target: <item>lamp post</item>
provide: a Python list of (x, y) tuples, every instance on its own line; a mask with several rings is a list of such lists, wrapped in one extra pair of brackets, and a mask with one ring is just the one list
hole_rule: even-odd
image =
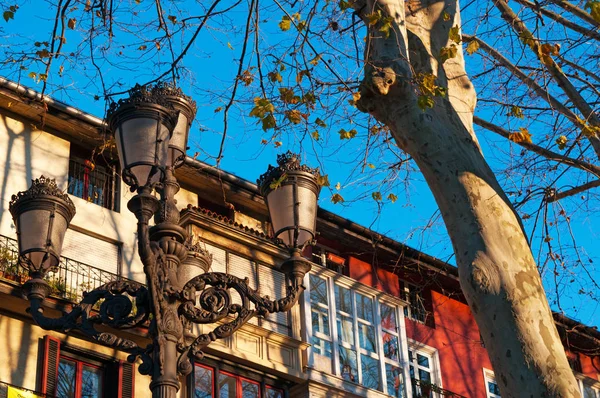
[[(188, 280), (191, 266), (209, 269), (210, 255), (186, 244), (187, 236), (185, 229), (178, 225), (179, 215), (174, 197), (179, 188), (173, 169), (183, 164), (189, 129), (195, 113), (195, 103), (172, 84), (161, 83), (154, 86), (137, 86), (130, 91), (130, 96), (112, 105), (109, 111), (108, 124), (115, 136), (124, 181), (136, 194), (128, 203), (128, 208), (136, 215), (138, 230), (138, 252), (144, 267), (147, 285), (123, 280), (108, 283), (85, 294), (83, 300), (60, 318), (46, 317), (43, 313), (43, 301), (51, 290), (44, 276), (58, 264), (64, 235), (75, 212), (75, 207), (67, 195), (60, 191), (54, 181), (44, 177), (34, 180), (30, 189), (13, 196), (9, 207), (17, 228), (21, 264), (28, 268), (32, 278), (22, 286), (31, 305), (28, 310), (37, 324), (44, 329), (65, 332), (76, 329), (98, 342), (130, 353), (128, 360), (132, 362), (141, 357), (140, 373), (150, 375), (152, 396), (156, 398), (174, 398), (180, 386), (179, 377), (190, 373), (193, 369), (193, 360), (202, 358), (204, 349), (213, 341), (230, 336), (253, 317), (290, 310), (294, 306), (303, 290), (302, 281), (311, 264), (301, 256), (301, 249), (314, 238), (317, 201), (319, 190), (317, 183), (318, 171), (301, 165), (299, 156), (289, 153), (278, 156), (278, 167), (271, 167), (258, 181), (267, 202), (277, 241), (289, 250), (290, 256), (280, 267), (287, 277), (287, 296), (276, 301), (262, 296), (248, 286), (248, 281), (225, 273), (207, 272)], [(148, 335), (152, 342), (145, 347), (111, 332), (99, 332), (94, 326), (102, 324), (118, 329), (134, 328), (149, 321)], [(191, 332), (193, 324), (218, 324), (211, 332), (196, 336)], [(233, 303), (231, 290), (241, 297), (241, 304)], [(155, 189), (161, 198), (153, 196)], [(99, 303), (99, 311), (92, 309)], [(154, 226), (149, 225), (154, 216)]]

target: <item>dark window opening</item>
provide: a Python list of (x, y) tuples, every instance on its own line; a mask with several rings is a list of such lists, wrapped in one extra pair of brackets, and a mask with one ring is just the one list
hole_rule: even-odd
[(401, 280), (401, 298), (409, 303), (409, 305), (404, 307), (404, 316), (419, 322), (426, 323), (428, 319), (428, 312), (426, 308), (422, 290), (421, 288), (417, 286)]
[(93, 203), (114, 211), (119, 211), (119, 181), (117, 161), (108, 159), (104, 154), (95, 154), (95, 151), (89, 151), (71, 144), (69, 164), (68, 193)]
[(346, 262), (347, 260), (339, 254), (331, 249), (319, 244), (312, 247), (312, 257), (314, 262), (335, 272), (348, 276), (348, 268)]

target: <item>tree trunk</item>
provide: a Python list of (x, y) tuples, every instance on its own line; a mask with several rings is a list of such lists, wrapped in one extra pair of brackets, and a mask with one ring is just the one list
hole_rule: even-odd
[[(461, 45), (449, 40), (450, 28), (461, 25), (457, 2), (422, 3), (417, 1), (405, 2), (398, 0), (370, 1), (353, 5), (367, 23), (369, 15), (380, 9), (385, 16), (393, 17), (395, 27), (389, 37), (382, 33), (378, 24), (371, 24), (365, 58), (365, 76), (357, 106), (389, 127), (398, 145), (412, 156), (418, 165), (432, 191), (443, 216), (456, 256), (461, 286), (476, 320), (489, 353), (503, 397), (580, 397), (579, 392), (555, 326), (538, 271), (518, 216), (483, 157), (473, 130), (472, 120), (476, 99), (474, 88), (466, 75)], [(433, 96), (434, 106), (424, 111), (417, 104), (417, 98), (424, 93), (419, 81), (424, 74), (434, 74), (437, 86), (447, 88), (447, 96)], [(442, 63), (439, 58), (442, 48), (449, 48), (453, 43), (457, 48), (456, 55)]]

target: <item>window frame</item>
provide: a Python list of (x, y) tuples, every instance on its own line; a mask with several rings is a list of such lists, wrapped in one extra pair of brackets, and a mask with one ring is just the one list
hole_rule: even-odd
[(258, 398), (267, 398), (267, 390), (272, 390), (280, 392), (283, 397), (287, 397), (286, 388), (276, 380), (272, 378), (259, 375), (249, 371), (243, 370), (231, 365), (221, 363), (222, 360), (213, 360), (204, 358), (203, 362), (194, 362), (194, 369), (187, 379), (186, 386), (186, 390), (181, 396), (191, 398), (195, 397), (195, 371), (196, 367), (200, 367), (210, 371), (212, 376), (211, 379), (211, 398), (219, 398), (220, 394), (219, 375), (225, 375), (235, 380), (236, 391), (235, 398), (242, 398), (242, 383), (245, 382), (258, 386)]
[[(312, 345), (307, 349), (310, 369), (337, 377), (344, 383), (349, 383), (370, 390), (370, 388), (362, 384), (361, 360), (360, 355), (368, 355), (378, 361), (379, 389), (372, 389), (381, 393), (386, 393), (388, 387), (386, 371), (386, 364), (398, 367), (402, 370), (405, 394), (408, 387), (407, 381), (409, 378), (407, 362), (407, 348), (408, 341), (406, 333), (403, 308), (408, 304), (401, 299), (368, 286), (318, 265), (313, 265), (312, 271), (305, 276), (304, 284), (306, 288), (301, 305), (304, 321), (303, 337), (309, 342), (313, 343), (313, 337), (326, 338), (332, 345), (331, 358), (321, 355), (315, 351)], [(366, 323), (357, 319), (356, 308), (356, 293), (372, 299), (373, 306), (373, 320), (370, 324), (375, 328), (376, 342), (376, 355), (360, 347), (358, 327), (354, 327), (354, 342), (353, 346), (357, 355), (357, 381), (349, 381), (342, 379), (342, 373), (340, 365), (340, 347), (349, 348), (349, 343), (339, 341), (337, 322), (338, 314), (335, 293), (335, 285), (339, 285), (351, 291), (353, 325)], [(312, 329), (311, 276), (320, 278), (326, 282), (328, 305), (329, 328), (331, 336), (326, 336)], [(381, 326), (381, 303), (394, 309), (397, 330), (392, 334), (398, 338), (398, 361), (385, 357), (383, 350), (383, 332), (389, 333)]]
[(488, 387), (488, 383), (492, 383), (498, 386), (498, 384), (496, 380), (494, 372), (492, 370), (485, 368), (483, 368), (484, 384), (484, 386), (486, 394), (486, 398), (501, 398), (501, 395), (495, 394), (489, 391)]
[[(60, 339), (46, 334), (43, 339), (43, 348), (39, 353), (39, 359), (42, 363), (41, 370), (41, 393), (54, 396), (58, 390), (58, 378), (60, 362), (63, 358), (76, 363), (76, 377), (80, 377), (83, 372), (83, 365), (102, 370), (102, 376), (100, 381), (101, 397), (135, 398), (135, 372), (134, 365), (126, 361), (110, 356), (62, 342)], [(78, 382), (75, 388), (76, 397), (81, 394), (81, 382)], [(117, 383), (108, 383), (109, 379)]]
[[(410, 339), (408, 339), (408, 349), (412, 351), (416, 355), (413, 355), (413, 360), (415, 363), (411, 364), (407, 354), (406, 363), (407, 371), (411, 365), (415, 366), (417, 369), (423, 366), (417, 364), (417, 354), (428, 357), (431, 363), (431, 371), (430, 369), (431, 379), (430, 383), (442, 389), (443, 389), (443, 385), (442, 381), (438, 350), (423, 343)], [(433, 397), (437, 398), (441, 395), (432, 391)], [(408, 371), (409, 374), (408, 379), (412, 389), (412, 380), (410, 377), (410, 372)], [(415, 379), (420, 380), (420, 377)]]
[[(60, 374), (60, 361), (64, 359), (75, 363), (75, 387), (74, 398), (80, 398), (82, 391), (82, 378), (84, 365), (85, 366), (96, 369), (101, 371), (99, 384), (100, 394), (97, 394), (101, 397), (105, 397), (105, 390), (106, 366), (101, 364), (93, 363), (96, 361), (91, 361), (87, 359), (83, 359), (76, 355), (65, 355), (61, 353), (58, 360), (59, 364), (58, 371)], [(57, 374), (57, 389), (58, 387), (58, 380), (59, 378)]]
[(584, 388), (587, 387), (591, 388), (595, 394), (595, 398), (600, 398), (600, 382), (584, 375), (580, 373), (577, 373), (576, 376), (578, 383), (578, 385), (582, 398), (584, 397)]

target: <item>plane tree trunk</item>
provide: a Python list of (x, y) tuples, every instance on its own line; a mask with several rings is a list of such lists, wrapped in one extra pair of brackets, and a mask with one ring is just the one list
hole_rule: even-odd
[[(459, 6), (455, 1), (433, 2), (390, 0), (358, 0), (352, 6), (369, 27), (365, 55), (365, 74), (357, 107), (388, 126), (399, 147), (409, 153), (418, 165), (434, 195), (444, 220), (453, 245), (462, 289), (478, 325), (493, 365), (496, 379), (504, 397), (580, 397), (579, 391), (555, 326), (538, 271), (519, 218), (483, 156), (472, 125), (476, 93), (466, 74), (461, 45), (452, 39), (451, 28), (460, 26)], [(429, 75), (435, 76), (435, 84), (447, 90), (446, 95), (428, 93), (422, 82)], [(440, 54), (449, 49), (452, 56), (452, 45), (456, 46), (456, 54), (443, 62)], [(434, 103), (418, 106), (421, 96), (430, 97)], [(384, 25), (392, 21), (388, 36)], [(380, 12), (382, 17), (373, 17)]]

